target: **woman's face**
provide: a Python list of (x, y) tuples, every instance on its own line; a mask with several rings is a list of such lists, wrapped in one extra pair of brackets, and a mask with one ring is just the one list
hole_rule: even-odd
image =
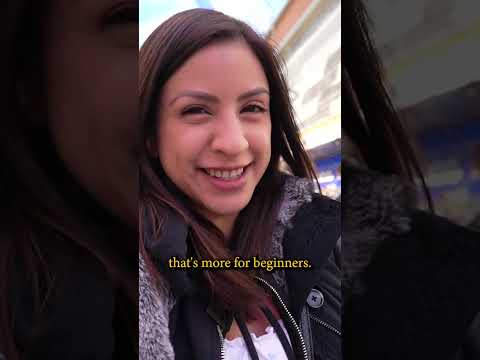
[(134, 155), (139, 133), (138, 112), (138, 2), (113, 0), (79, 0), (75, 1), (54, 0), (51, 5), (46, 33), (46, 53), (49, 129), (57, 151), (68, 169), (82, 186), (102, 204), (118, 216), (131, 223), (136, 223), (138, 211), (138, 165)]
[(174, 183), (198, 205), (200, 212), (215, 224), (228, 236), (238, 213), (247, 206), (270, 161), (271, 151), (271, 122), (269, 108), (269, 86), (262, 66), (246, 42), (238, 40), (212, 44), (202, 49), (195, 54), (168, 80), (163, 89), (159, 105), (156, 150), (165, 172)]

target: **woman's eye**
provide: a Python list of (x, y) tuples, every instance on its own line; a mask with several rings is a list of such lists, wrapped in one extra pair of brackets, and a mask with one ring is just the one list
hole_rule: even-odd
[(253, 104), (245, 107), (242, 111), (245, 112), (262, 113), (266, 111), (262, 106), (254, 104)]
[(209, 114), (209, 112), (205, 109), (201, 107), (198, 107), (194, 106), (196, 107), (191, 107), (186, 109), (182, 111), (182, 115), (190, 115), (205, 114)]

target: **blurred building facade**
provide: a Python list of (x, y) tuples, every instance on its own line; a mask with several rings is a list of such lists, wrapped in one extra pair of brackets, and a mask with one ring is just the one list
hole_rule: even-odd
[(322, 193), (333, 198), (339, 198), (341, 190), (341, 176), (340, 172), (341, 154), (340, 139), (341, 135), (341, 0), (290, 0), (285, 6), (268, 33), (267, 38), (279, 51), (286, 64), (288, 84), (297, 122), (300, 128), (303, 142), (315, 164), (322, 189)]

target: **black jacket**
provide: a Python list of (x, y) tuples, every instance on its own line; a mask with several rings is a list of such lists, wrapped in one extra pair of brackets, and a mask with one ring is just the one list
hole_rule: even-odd
[(346, 165), (342, 169), (344, 175), (342, 201), (342, 254), (344, 261), (345, 278), (343, 284), (344, 311), (343, 316), (344, 341), (343, 348), (345, 359), (393, 360), (397, 359), (480, 360), (480, 327), (478, 314), (480, 310), (480, 238), (479, 234), (454, 224), (443, 218), (411, 208), (409, 190), (393, 177), (386, 177)]
[[(311, 202), (306, 202), (296, 212), (283, 236), (283, 257), (293, 259), (308, 259), (313, 267), (307, 270), (285, 270), (286, 287), (288, 292), (276, 281), (275, 277), (265, 273), (261, 277), (278, 292), (298, 326), (298, 331), (283, 310), (280, 302), (276, 302), (292, 341), (297, 359), (303, 359), (306, 352), (308, 359), (341, 359), (341, 275), (338, 261), (339, 255), (335, 250), (340, 234), (340, 210), (339, 203), (315, 193)], [(221, 355), (222, 340), (219, 331), (226, 332), (221, 314), (197, 293), (188, 294), (177, 290), (175, 294), (175, 304), (169, 312), (169, 336), (177, 360), (190, 359), (220, 359)], [(158, 357), (158, 351), (143, 352), (142, 328), (140, 334), (140, 359), (147, 360)], [(142, 300), (142, 288), (139, 296)], [(149, 328), (148, 333), (155, 332)], [(165, 360), (169, 355), (163, 355)], [(301, 337), (296, 333), (301, 332)]]

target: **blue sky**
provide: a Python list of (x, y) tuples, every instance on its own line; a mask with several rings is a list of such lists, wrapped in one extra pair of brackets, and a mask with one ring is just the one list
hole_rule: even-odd
[(212, 8), (223, 12), (228, 15), (238, 18), (246, 22), (260, 33), (265, 34), (288, 1), (289, 0), (243, 0), (239, 1), (235, 0), (140, 0), (139, 19), (140, 23), (139, 40), (140, 46), (151, 32), (161, 23), (169, 17), (178, 12), (193, 8)]

